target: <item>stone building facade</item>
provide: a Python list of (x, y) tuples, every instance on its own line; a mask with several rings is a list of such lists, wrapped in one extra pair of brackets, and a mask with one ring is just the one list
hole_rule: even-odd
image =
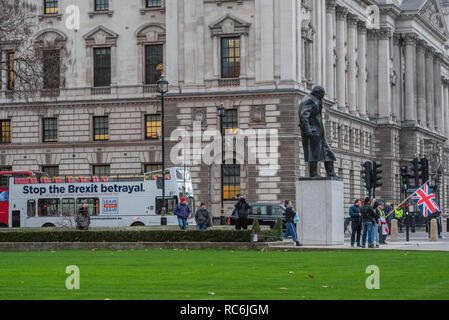
[[(449, 57), (447, 47), (449, 36), (447, 25), (449, 5), (448, 1), (426, 0), (163, 0), (100, 1), (108, 5), (98, 10), (96, 0), (56, 0), (57, 12), (46, 12), (45, 1), (35, 0), (39, 8), (39, 28), (34, 36), (37, 44), (63, 50), (65, 67), (61, 69), (60, 87), (42, 91), (41, 97), (24, 102), (8, 100), (6, 85), (0, 100), (0, 118), (10, 122), (12, 139), (0, 145), (0, 167), (18, 170), (54, 170), (60, 175), (84, 175), (96, 173), (137, 174), (161, 163), (161, 139), (148, 139), (148, 116), (161, 114), (161, 105), (155, 86), (147, 77), (147, 47), (161, 45), (166, 79), (171, 83), (166, 98), (166, 158), (170, 160), (170, 150), (176, 143), (168, 140), (175, 128), (193, 129), (193, 120), (199, 120), (203, 130), (217, 128), (221, 125), (216, 109), (222, 102), (227, 111), (234, 110), (233, 119), (239, 129), (277, 129), (279, 140), (275, 146), (279, 152), (278, 166), (271, 173), (259, 164), (241, 163), (235, 176), (240, 180), (229, 187), (233, 192), (246, 193), (250, 201), (273, 202), (295, 198), (295, 181), (306, 173), (298, 124), (298, 105), (303, 96), (316, 84), (322, 84), (327, 91), (325, 117), (328, 141), (337, 154), (336, 167), (345, 184), (345, 202), (347, 206), (355, 199), (366, 195), (361, 178), (361, 162), (375, 159), (383, 164), (383, 187), (379, 190), (381, 198), (396, 201), (400, 200), (400, 167), (417, 155), (428, 155), (433, 167), (444, 173), (440, 194), (443, 211), (449, 208), (448, 141), (449, 133)], [(191, 166), (197, 201), (207, 202), (217, 216), (220, 212), (221, 188), (221, 164)], [(105, 47), (109, 58), (109, 82), (104, 86), (96, 76), (96, 55)], [(56, 119), (57, 141), (45, 142), (44, 121)], [(238, 39), (238, 58), (226, 56), (223, 39)], [(98, 142), (95, 121), (106, 118), (108, 130)], [(238, 61), (238, 74), (224, 76), (224, 64), (236, 66)], [(0, 51), (5, 55), (14, 48), (0, 42)], [(226, 198), (225, 205), (229, 209), (236, 200)], [(79, 11), (79, 27), (72, 23)], [(2, 73), (3, 82), (7, 82), (7, 75)]]

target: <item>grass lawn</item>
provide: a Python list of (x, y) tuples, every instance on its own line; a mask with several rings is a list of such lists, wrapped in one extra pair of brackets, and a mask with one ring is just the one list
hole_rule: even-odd
[[(449, 299), (449, 253), (440, 252), (332, 251), (285, 252), (189, 250), (144, 250), (140, 251), (67, 251), (45, 252), (0, 252), (0, 299), (184, 299), (223, 299), (227, 300), (254, 299)], [(64, 285), (68, 275), (65, 271), (68, 265), (76, 265), (80, 268), (81, 290), (67, 290)], [(380, 269), (380, 290), (367, 290), (364, 283), (369, 275), (364, 272), (369, 265), (377, 265)]]

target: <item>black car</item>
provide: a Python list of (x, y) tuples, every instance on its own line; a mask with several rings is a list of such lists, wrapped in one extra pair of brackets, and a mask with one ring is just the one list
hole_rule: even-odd
[[(279, 217), (281, 217), (283, 222), (283, 226), (285, 229), (285, 209), (282, 204), (264, 203), (249, 203), (251, 207), (248, 218), (249, 219), (248, 224), (252, 225), (254, 219), (258, 219), (260, 225), (269, 225), (272, 229)], [(235, 221), (231, 220), (231, 224), (235, 224)]]

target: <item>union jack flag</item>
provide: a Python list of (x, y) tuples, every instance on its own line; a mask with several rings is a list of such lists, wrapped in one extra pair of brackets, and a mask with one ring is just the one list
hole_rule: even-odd
[(432, 214), (441, 211), (436, 201), (435, 195), (432, 191), (428, 184), (425, 184), (412, 195), (411, 198), (417, 205), (420, 210), (426, 218)]

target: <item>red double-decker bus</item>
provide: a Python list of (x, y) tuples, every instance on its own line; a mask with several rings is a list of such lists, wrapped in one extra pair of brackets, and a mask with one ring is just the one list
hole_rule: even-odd
[[(10, 178), (23, 179), (23, 183), (37, 183), (41, 177), (47, 176), (47, 174), (45, 173), (34, 171), (0, 171), (0, 227), (9, 227), (9, 188)], [(11, 221), (12, 226), (14, 227), (14, 221)]]

